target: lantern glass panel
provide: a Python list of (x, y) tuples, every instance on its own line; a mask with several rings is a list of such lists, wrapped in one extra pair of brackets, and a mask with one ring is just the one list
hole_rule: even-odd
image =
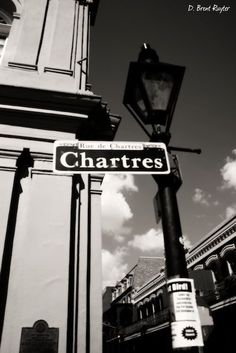
[(140, 90), (138, 86), (135, 89), (135, 101), (138, 107), (141, 111), (144, 117), (147, 118), (148, 116), (148, 112), (145, 104)]
[(151, 72), (144, 72), (141, 77), (142, 82), (144, 86), (149, 102), (152, 111), (166, 111), (167, 109), (171, 94), (174, 84), (174, 80), (173, 76), (168, 73), (162, 72), (155, 73)]

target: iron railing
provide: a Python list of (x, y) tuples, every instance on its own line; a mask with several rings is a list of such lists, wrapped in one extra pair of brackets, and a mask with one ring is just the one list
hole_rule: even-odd
[(137, 332), (142, 332), (151, 327), (157, 326), (165, 322), (169, 322), (169, 312), (168, 308), (167, 308), (158, 313), (152, 315), (146, 318), (136, 322), (126, 327), (120, 329), (119, 332), (120, 334), (127, 335)]

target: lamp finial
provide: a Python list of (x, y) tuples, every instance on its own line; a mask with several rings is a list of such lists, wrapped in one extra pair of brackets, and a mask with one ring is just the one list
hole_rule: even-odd
[(148, 43), (143, 43), (141, 50), (139, 54), (138, 61), (141, 62), (153, 63), (157, 63), (159, 62), (159, 58), (155, 50), (151, 48), (150, 44)]

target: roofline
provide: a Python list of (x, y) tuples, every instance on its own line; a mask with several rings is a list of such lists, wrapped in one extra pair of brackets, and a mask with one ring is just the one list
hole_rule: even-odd
[(236, 214), (232, 216), (228, 218), (227, 218), (219, 224), (204, 236), (197, 242), (191, 247), (187, 254), (187, 257), (190, 257), (190, 254), (193, 252), (202, 244), (208, 239), (212, 237), (212, 236), (223, 228), (224, 228), (231, 222), (235, 219), (236, 219)]

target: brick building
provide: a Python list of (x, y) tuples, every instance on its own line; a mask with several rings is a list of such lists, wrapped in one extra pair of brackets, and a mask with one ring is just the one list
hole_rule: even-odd
[[(202, 327), (205, 353), (213, 353), (219, 350), (228, 353), (233, 353), (235, 348), (236, 286), (235, 255), (236, 237), (236, 215), (223, 222), (204, 237), (187, 252), (186, 259), (190, 278), (194, 279), (197, 303)], [(106, 334), (104, 348), (105, 352), (112, 353), (121, 351), (138, 353), (146, 349), (152, 352), (156, 351), (156, 344), (166, 352), (172, 352), (170, 336), (169, 313), (165, 274), (163, 268), (142, 284), (131, 289), (131, 304), (129, 304), (129, 322), (118, 320), (112, 322), (113, 329), (109, 330), (108, 321), (106, 323)], [(110, 307), (118, 317), (121, 310), (115, 310), (122, 297), (122, 292), (118, 296), (111, 298)], [(123, 311), (127, 304), (123, 301)], [(106, 317), (107, 311), (103, 316)]]

